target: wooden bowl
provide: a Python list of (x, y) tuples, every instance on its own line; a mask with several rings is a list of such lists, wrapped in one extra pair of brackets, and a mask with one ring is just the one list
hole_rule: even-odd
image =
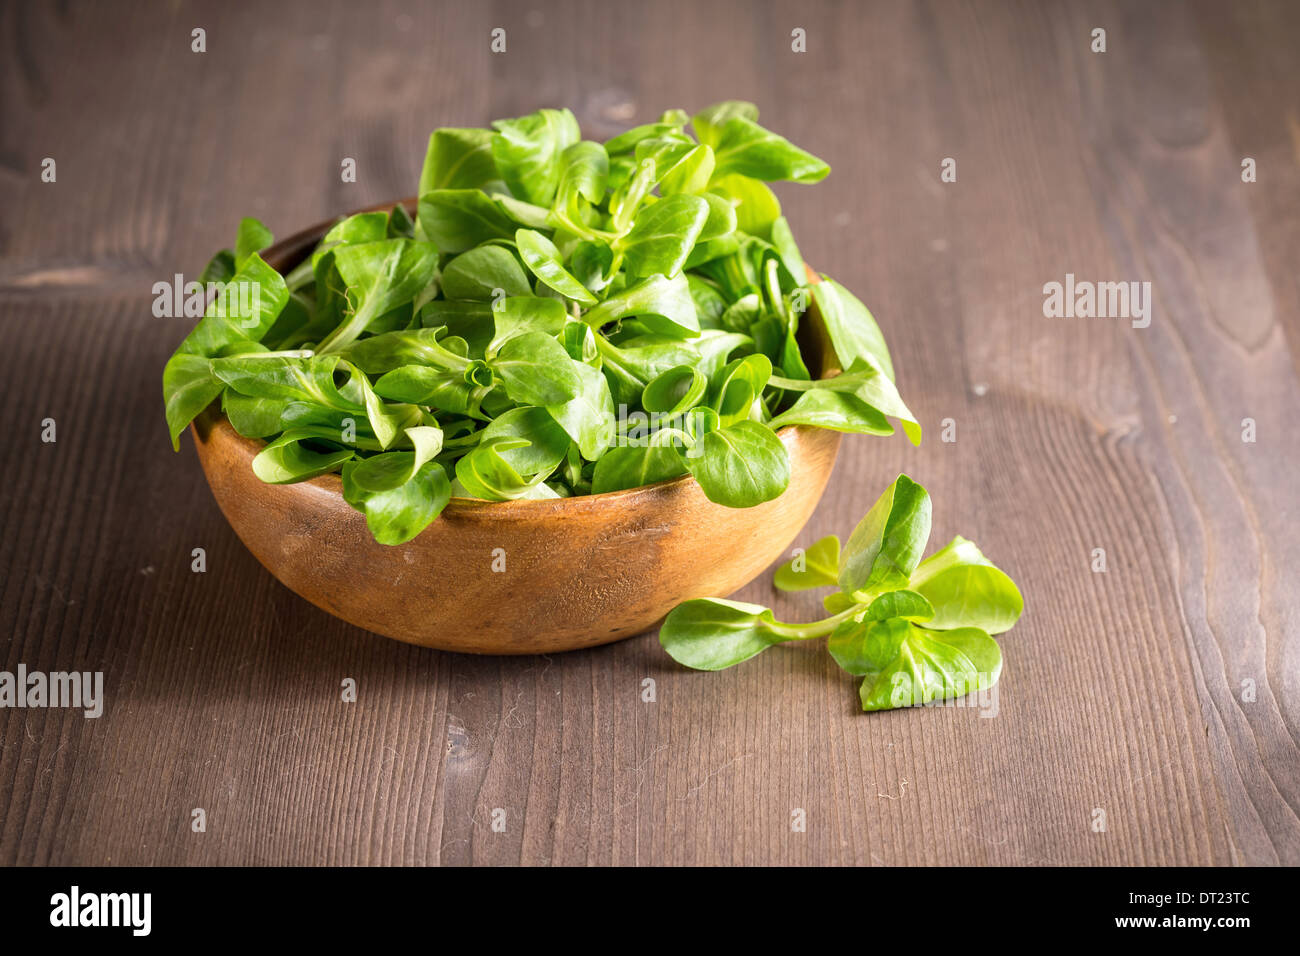
[[(487, 654), (539, 654), (594, 646), (633, 636), (655, 626), (676, 605), (690, 598), (729, 595), (745, 585), (786, 551), (817, 505), (832, 470), (840, 440), (838, 432), (789, 426), (778, 432), (790, 455), (791, 482), (781, 497), (749, 509), (732, 509), (710, 502), (691, 476), (634, 489), (566, 499), (493, 502), (455, 498), (425, 531), (402, 546), (375, 543), (362, 516), (343, 501), (341, 479), (334, 474), (291, 485), (264, 484), (253, 474), (250, 463), (265, 443), (239, 436), (214, 403), (191, 425), (200, 461), (217, 503), (237, 535), (260, 562), (289, 589), (324, 610), (362, 628), (406, 642), (445, 650)], [(824, 374), (833, 372), (834, 354), (814, 304), (801, 322), (800, 343), (810, 367)], [(263, 257), (282, 272), (297, 264), (332, 224), (332, 219), (274, 245)]]

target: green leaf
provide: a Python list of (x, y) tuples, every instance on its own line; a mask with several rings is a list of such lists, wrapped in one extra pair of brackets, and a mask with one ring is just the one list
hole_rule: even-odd
[(728, 305), (727, 300), (712, 282), (699, 276), (688, 273), (687, 278), (690, 291), (695, 307), (698, 321), (702, 329), (722, 329), (720, 319)]
[(584, 388), (568, 354), (557, 340), (543, 332), (526, 332), (507, 340), (495, 357), (488, 364), (504, 385), (507, 394), (519, 404), (541, 406), (560, 405), (577, 398)]
[(592, 493), (597, 494), (640, 487), (680, 477), (688, 473), (680, 454), (665, 437), (664, 431), (655, 436), (657, 443), (620, 445), (610, 448), (596, 462), (592, 482)]
[(597, 300), (578, 279), (565, 269), (559, 251), (551, 241), (536, 231), (520, 229), (515, 234), (516, 243), (525, 264), (542, 282), (555, 291), (585, 305), (595, 305)]
[(500, 178), (492, 154), (491, 146), (493, 134), (490, 130), (478, 128), (441, 128), (431, 134), (421, 174), (417, 196), (422, 197), (436, 190), (461, 189), (479, 189)]
[(658, 174), (658, 164), (652, 156), (637, 160), (632, 174), (609, 196), (608, 203), (612, 228), (616, 234), (623, 235), (631, 226), (634, 218), (656, 183)]
[[(637, 144), (634, 154), (635, 163), (640, 167), (650, 162), (654, 166), (652, 180), (662, 186), (662, 180), (689, 158), (697, 148), (696, 143), (687, 135), (677, 130), (660, 136), (644, 140)], [(661, 195), (669, 195), (673, 190), (665, 191), (661, 188)]]
[(935, 631), (918, 627), (902, 619), (865, 624), (853, 643), (832, 641), (837, 662), (852, 664), (846, 670), (861, 669), (865, 677), (860, 690), (860, 699), (864, 711), (886, 710), (961, 697), (993, 686), (1000, 675), (1002, 660), (1000, 647), (988, 634), (976, 628)]
[(795, 557), (780, 566), (774, 576), (774, 586), (783, 591), (799, 591), (836, 584), (840, 557), (840, 542), (838, 536), (830, 535), (820, 539), (805, 551), (797, 552)]
[(837, 615), (851, 608), (860, 607), (860, 603), (856, 601), (849, 595), (842, 591), (834, 591), (823, 597), (822, 604), (828, 614)]
[(565, 458), (571, 445), (571, 440), (565, 431), (543, 407), (520, 407), (504, 412), (482, 430), (480, 442), (487, 443), (502, 439), (525, 443), (508, 447), (503, 445), (498, 449), (501, 457), (521, 475), (531, 478), (545, 479), (550, 476)]
[[(439, 515), (450, 499), (450, 483), (442, 466), (434, 461), (427, 461), (411, 479), (389, 490), (374, 492), (358, 487), (355, 478), (356, 470), (367, 463), (353, 460), (344, 464), (342, 474), (344, 500), (365, 515), (368, 528), (379, 544), (395, 546), (413, 539)], [(408, 456), (413, 453), (394, 452), (388, 454)]]
[(595, 342), (602, 361), (602, 369), (608, 380), (614, 400), (618, 404), (634, 406), (639, 402), (645, 388), (653, 379), (674, 366), (699, 362), (700, 354), (683, 341), (658, 342), (642, 346), (616, 346), (601, 335), (596, 335)]
[(476, 189), (445, 189), (423, 194), (419, 198), (417, 218), (419, 230), (443, 253), (459, 253), (496, 239), (510, 239), (520, 226), (535, 229), (547, 228), (548, 210), (501, 196), (490, 196)]
[(223, 249), (216, 253), (205, 266), (197, 281), (204, 287), (211, 282), (224, 283), (232, 278), (236, 270), (234, 252), (229, 249)]
[(605, 143), (605, 149), (610, 156), (633, 150), (640, 141), (678, 131), (689, 119), (688, 115), (680, 110), (665, 111), (659, 122), (636, 126), (612, 138)]
[(613, 277), (612, 273), (614, 256), (612, 248), (602, 240), (581, 240), (574, 248), (570, 256), (569, 266), (573, 275), (587, 288), (594, 292), (599, 292), (605, 289)]
[(850, 433), (884, 435), (891, 435), (895, 431), (881, 412), (860, 399), (853, 393), (832, 391), (827, 389), (813, 389), (802, 393), (791, 407), (771, 420), (770, 426), (775, 430), (792, 425), (803, 425)]
[(179, 449), (179, 435), (189, 424), (197, 416), (220, 395), (224, 386), (222, 382), (211, 374), (209, 360), (204, 356), (177, 352), (166, 364), (162, 379), (165, 407), (165, 415), (174, 451)]
[(827, 644), (827, 650), (840, 668), (855, 676), (862, 676), (880, 670), (896, 657), (911, 625), (905, 620), (867, 621), (856, 615), (839, 623), (829, 638)]
[[(779, 216), (771, 225), (771, 241), (778, 253), (782, 265), (795, 285), (800, 286), (806, 285), (808, 280), (806, 267), (785, 216)], [(886, 350), (886, 360), (883, 364), (888, 368), (887, 354)]]
[(713, 242), (732, 235), (739, 225), (735, 206), (726, 198), (711, 192), (700, 196), (709, 206), (709, 215), (696, 241), (696, 248), (702, 243)]
[(934, 616), (925, 626), (934, 629), (977, 627), (991, 634), (1004, 633), (1017, 622), (1023, 611), (1023, 599), (1016, 585), (1004, 572), (992, 565), (972, 542), (958, 535), (943, 549), (919, 564), (911, 576), (910, 587), (927, 599), (934, 608)]
[(909, 577), (918, 564), (930, 532), (931, 520), (931, 504), (927, 491), (905, 475), (900, 475), (880, 497), (854, 530), (842, 552), (838, 583), (845, 592), (856, 592), (907, 587)]
[(371, 429), (367, 418), (357, 412), (327, 407), (308, 402), (273, 400), (279, 403), (281, 408), (280, 423), (285, 430), (318, 429), (323, 430), (319, 437), (334, 444), (372, 451), (381, 450), (380, 442)]
[(558, 337), (568, 353), (577, 362), (590, 365), (599, 368), (600, 355), (596, 342), (596, 336), (593, 330), (588, 326), (579, 322), (566, 322)]
[(648, 383), (642, 395), (642, 407), (648, 412), (657, 413), (671, 419), (693, 407), (703, 398), (708, 382), (707, 378), (694, 366), (680, 365), (667, 370)]
[(660, 193), (665, 196), (677, 194), (700, 194), (706, 189), (712, 177), (715, 166), (715, 159), (711, 147), (707, 145), (696, 145), (689, 149), (660, 178)]
[(690, 336), (699, 332), (699, 325), (689, 285), (684, 274), (669, 279), (662, 275), (653, 275), (615, 295), (609, 296), (604, 302), (583, 314), (582, 320), (597, 330), (609, 322), (632, 316), (639, 317), (655, 330), (681, 336)]
[[(336, 355), (301, 357), (251, 354), (211, 360), (211, 368), (214, 375), (235, 391), (253, 398), (305, 403), (346, 412), (365, 413), (370, 426), (382, 447), (387, 447), (418, 410), (385, 406), (375, 393), (362, 372)], [(335, 385), (335, 371), (347, 373), (349, 377), (346, 386)]]
[(456, 479), (471, 496), (486, 500), (509, 500), (528, 497), (541, 486), (546, 476), (540, 474), (530, 479), (525, 477), (506, 459), (505, 454), (528, 447), (528, 440), (521, 438), (500, 437), (482, 441), (456, 462)]
[(245, 265), (251, 256), (261, 252), (273, 244), (274, 238), (270, 230), (256, 218), (243, 218), (239, 224), (234, 254), (234, 263), (236, 272)]
[(381, 374), (406, 365), (422, 365), (462, 373), (471, 365), (470, 360), (447, 347), (441, 339), (445, 339), (445, 328), (422, 328), (384, 333), (358, 340), (346, 348), (342, 353), (349, 361), (368, 374)]
[(415, 479), (425, 464), (435, 458), (443, 448), (443, 432), (435, 426), (418, 426), (405, 429), (406, 436), (412, 445), (412, 451), (391, 451), (360, 460), (350, 472), (350, 482), (357, 491), (371, 494), (392, 491)]
[(253, 438), (264, 438), (280, 432), (284, 427), (281, 420), (284, 403), (271, 399), (260, 399), (246, 396), (227, 388), (222, 393), (222, 409), (232, 425), (241, 436)]
[(670, 612), (660, 629), (659, 640), (666, 652), (679, 663), (697, 670), (715, 671), (736, 665), (755, 656), (774, 644), (790, 639), (778, 635), (770, 629), (774, 622), (771, 611), (759, 605), (714, 598), (687, 601)]
[[(739, 233), (733, 233), (729, 235), (707, 240), (698, 240), (683, 268), (690, 270), (699, 269), (717, 261), (734, 255), (740, 246), (738, 238)], [(741, 224), (737, 218), (737, 227)]]
[(779, 496), (789, 484), (790, 468), (788, 453), (784, 444), (769, 427), (758, 422), (746, 420), (703, 435), (695, 448), (690, 449), (685, 458), (686, 466), (700, 484), (708, 500), (733, 508), (751, 507)]
[(573, 361), (572, 366), (581, 384), (580, 392), (567, 402), (547, 405), (546, 409), (578, 446), (582, 457), (590, 461), (601, 460), (616, 431), (615, 409), (607, 380), (599, 370), (581, 362)]
[(866, 610), (864, 621), (884, 621), (896, 618), (902, 618), (918, 623), (930, 621), (934, 615), (934, 608), (924, 596), (915, 591), (907, 589), (900, 589), (882, 594), (870, 603)]
[[(716, 240), (731, 247), (727, 253), (700, 266), (699, 271), (713, 280), (732, 304), (752, 294), (757, 295), (760, 291), (759, 261), (768, 247), (766, 243), (751, 236), (732, 237)], [(745, 228), (742, 221), (741, 230)]]
[(354, 457), (354, 451), (346, 447), (322, 451), (306, 446), (305, 442), (337, 441), (337, 433), (318, 428), (290, 429), (264, 447), (253, 459), (252, 470), (264, 482), (275, 484), (295, 483), (338, 470), (345, 463)]
[(631, 231), (616, 244), (615, 249), (623, 252), (626, 271), (631, 278), (659, 273), (670, 278), (677, 276), (709, 218), (711, 206), (699, 196), (675, 195), (655, 202), (639, 212)]
[(402, 238), (415, 239), (415, 223), (403, 205), (397, 204), (390, 210), (385, 234), (385, 238)]
[(375, 211), (355, 214), (344, 218), (335, 223), (322, 238), (310, 257), (313, 269), (319, 269), (322, 261), (327, 259), (332, 262), (331, 251), (342, 245), (349, 245), (380, 241), (389, 238), (388, 229), (389, 215), (381, 211)]
[(584, 226), (584, 207), (600, 205), (604, 198), (609, 176), (609, 158), (602, 144), (589, 141), (582, 141), (567, 148), (561, 158), (562, 172), (555, 201), (555, 213), (568, 229), (578, 234), (587, 232)]
[(566, 149), (580, 140), (580, 133), (577, 121), (569, 110), (542, 109), (526, 116), (493, 122), (492, 126), (497, 132), (492, 138), (491, 149), (496, 165), (514, 197), (539, 206), (550, 206), (554, 200), (562, 170), (560, 158)]
[(564, 304), (558, 299), (533, 296), (514, 296), (494, 301), (489, 313), (494, 332), (484, 351), (485, 356), (494, 356), (509, 339), (527, 332), (540, 332), (552, 337), (557, 337), (563, 334), (568, 325), (580, 327), (578, 323), (570, 323)]
[(699, 366), (700, 370), (712, 379), (726, 365), (730, 355), (738, 349), (749, 348), (754, 345), (753, 339), (745, 334), (716, 330), (704, 330), (699, 338), (691, 340), (689, 344), (699, 351), (701, 359)]
[(851, 388), (854, 396), (886, 415), (899, 420), (905, 433), (914, 446), (921, 443), (922, 431), (915, 416), (904, 403), (893, 382), (883, 370), (873, 364), (874, 360), (868, 356), (860, 356), (841, 375), (819, 380), (817, 384), (835, 390)]
[(470, 377), (473, 369), (467, 369), (464, 373), (432, 367), (410, 365), (396, 368), (382, 376), (373, 386), (377, 394), (392, 401), (425, 405), (438, 410), (481, 418), (480, 406), (492, 388), (491, 384), (483, 384)]
[[(830, 617), (804, 625), (778, 622), (766, 607), (712, 598), (689, 601), (670, 612), (661, 631), (661, 643), (673, 658), (696, 669), (720, 669), (750, 658), (775, 643), (828, 636), (827, 649), (841, 669), (864, 678), (859, 691), (860, 705), (867, 711), (918, 705), (959, 697), (995, 685), (1001, 670), (1001, 649), (986, 630), (962, 622), (980, 620), (1007, 627), (1019, 616), (1019, 591), (969, 542), (959, 537), (926, 562), (916, 563), (929, 531), (929, 501), (923, 488), (901, 475), (862, 521), (842, 551), (835, 536), (824, 538), (777, 570), (774, 583), (785, 591), (837, 584), (843, 587), (823, 600)], [(705, 431), (693, 425), (687, 429), (699, 442), (723, 432)]]
[(601, 203), (604, 199), (607, 182), (609, 162), (607, 153), (601, 144), (590, 141), (582, 141), (567, 148), (562, 156), (563, 168), (556, 204), (572, 206), (573, 201), (580, 197), (593, 205)]
[(738, 117), (756, 122), (759, 116), (758, 107), (751, 102), (730, 100), (714, 104), (701, 110), (690, 119), (700, 143), (716, 147), (720, 140), (722, 129), (729, 120)]
[(713, 147), (716, 159), (715, 178), (737, 174), (765, 181), (783, 180), (804, 183), (815, 183), (829, 174), (830, 168), (824, 161), (797, 147), (784, 138), (760, 126), (751, 119), (736, 114), (726, 121)]
[(752, 236), (765, 239), (770, 235), (772, 227), (781, 214), (781, 207), (778, 199), (769, 187), (759, 180), (739, 175), (715, 176), (708, 190), (727, 200), (735, 209), (738, 229)]
[(443, 272), (441, 280), (443, 292), (448, 299), (491, 301), (499, 299), (502, 291), (506, 296), (531, 296), (533, 291), (526, 274), (513, 254), (507, 249), (498, 245), (483, 245), (460, 254), (449, 262)]
[(362, 403), (366, 411), (367, 419), (382, 448), (388, 448), (396, 439), (400, 431), (406, 429), (422, 420), (422, 414), (418, 408), (407, 405), (389, 405), (375, 392), (367, 377), (352, 365), (348, 370), (353, 373), (351, 383), (360, 391)]
[[(804, 392), (821, 390), (848, 393), (881, 413), (898, 419), (910, 441), (919, 446), (922, 436), (922, 431), (915, 417), (905, 405), (894, 384), (871, 356), (858, 356), (845, 371), (837, 375), (813, 381), (788, 379), (774, 377), (771, 383), (774, 387)], [(833, 420), (832, 414), (827, 412), (828, 400), (814, 399), (802, 410), (812, 415), (827, 415), (828, 420)], [(835, 415), (843, 413), (857, 415), (854, 404), (839, 403)], [(863, 418), (865, 424), (872, 424), (873, 418)]]
[(334, 374), (341, 361), (338, 355), (319, 355), (303, 357), (278, 355), (262, 355), (254, 353), (211, 360), (212, 374), (238, 393), (255, 398), (305, 402), (347, 411), (364, 411), (364, 404), (344, 395), (335, 384)]
[(333, 264), (346, 285), (348, 296), (354, 311), (316, 347), (318, 353), (337, 351), (352, 343), (378, 318), (393, 309), (409, 303), (437, 278), (439, 252), (431, 243), (395, 238), (381, 241), (341, 245), (333, 251)]
[(199, 355), (211, 357), (223, 354), (232, 347), (247, 347), (249, 343), (260, 342), (288, 301), (289, 294), (283, 278), (256, 254), (251, 254), (207, 307), (204, 316), (177, 349), (177, 354)]
[(718, 375), (714, 386), (712, 406), (718, 413), (722, 427), (728, 427), (740, 421), (751, 418), (755, 403), (761, 395), (771, 375), (772, 367), (770, 360), (762, 354), (752, 354), (732, 361)]
[[(674, 109), (603, 144), (584, 139), (569, 110), (548, 109), (479, 128), (442, 128), (430, 134), (419, 181), (416, 219), (405, 205), (341, 217), (284, 276), (258, 255), (274, 238), (257, 219), (243, 220), (233, 246), (212, 258), (203, 279), (228, 285), (164, 368), (165, 411), (174, 446), (190, 420), (217, 399), (237, 432), (273, 443), (257, 466), (271, 481), (291, 480), (328, 469), (347, 472), (349, 493), (391, 541), (407, 535), (438, 496), (414, 447), (413, 428), (445, 428), (446, 442), (435, 458), (449, 492), (495, 499), (557, 497), (626, 488), (695, 472), (707, 496), (737, 507), (769, 500), (789, 484), (789, 457), (773, 429), (788, 423), (884, 435), (896, 417), (914, 442), (921, 430), (892, 385), (888, 355), (868, 312), (834, 284), (823, 283), (844, 371), (832, 380), (813, 382), (796, 339), (795, 293), (805, 288), (802, 257), (764, 176), (807, 182), (824, 174), (825, 164), (760, 126), (753, 104), (727, 100), (691, 116)], [(649, 436), (639, 420), (659, 415)], [(379, 489), (373, 476), (382, 474), (396, 477)]]
[(493, 337), (495, 310), (507, 308), (507, 300), (478, 302), (474, 301), (449, 301), (440, 298), (427, 303), (421, 308), (418, 317), (418, 324), (428, 328), (446, 328), (448, 336), (465, 341), (467, 346), (466, 355), (475, 358), (482, 358)]
[(892, 362), (884, 337), (869, 310), (855, 296), (833, 279), (823, 276), (823, 281), (810, 286), (815, 301), (842, 369), (847, 369), (859, 356), (871, 356), (892, 382), (894, 377)]

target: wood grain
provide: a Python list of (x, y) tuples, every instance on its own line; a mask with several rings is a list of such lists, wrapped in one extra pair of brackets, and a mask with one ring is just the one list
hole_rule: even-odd
[[(1292, 864), (1300, 863), (1300, 602), (1294, 590), (1297, 367), (1300, 164), (1300, 9), (1289, 3), (498, 4), (5, 6), (0, 20), (0, 343), (8, 360), (0, 413), (10, 438), (0, 488), (0, 668), (103, 670), (106, 712), (92, 721), (70, 710), (0, 710), (0, 863), (435, 863)], [(546, 658), (488, 659), (434, 652), (377, 638), (321, 612), (280, 586), (244, 548), (214, 506), (189, 443), (171, 454), (162, 422), (159, 371), (186, 324), (150, 316), (151, 283), (193, 271), (252, 213), (283, 235), (339, 211), (410, 191), (428, 131), (565, 103), (597, 137), (679, 104), (690, 109), (727, 96), (758, 101), (767, 122), (833, 165), (824, 184), (778, 188), (805, 255), (865, 298), (889, 337), (903, 393), (928, 430), (921, 450), (901, 439), (846, 439), (825, 497), (797, 543), (845, 531), (900, 470), (927, 485), (935, 501), (935, 545), (958, 533), (971, 537), (1022, 586), (1028, 611), (1008, 636), (995, 718), (960, 707), (861, 715), (852, 685), (816, 647), (783, 648), (720, 674), (684, 673), (663, 655), (654, 636)], [(1096, 281), (1151, 281), (1153, 322), (1044, 318), (1042, 286), (1069, 274)], [(776, 595), (763, 577), (737, 595), (799, 620), (816, 614), (816, 595)], [(507, 29), (508, 53), (489, 53), (489, 30)], [(339, 182), (341, 158), (357, 159), (358, 183)], [(207, 29), (208, 52), (189, 52), (193, 27)], [(191, 548), (207, 549), (207, 573), (190, 572)], [(792, 28), (807, 30), (808, 53), (790, 52)], [(57, 159), (57, 183), (40, 182), (42, 158)], [(1107, 29), (1107, 53), (1089, 51), (1094, 27)], [(38, 440), (45, 417), (57, 420), (57, 444)], [(944, 157), (957, 159), (957, 182), (939, 181)], [(1242, 158), (1257, 160), (1258, 182), (1241, 182)], [(190, 831), (195, 807), (207, 810), (207, 833)], [(339, 700), (344, 679), (357, 680), (358, 701)], [(1106, 550), (1107, 573), (1091, 571), (1094, 548)]]

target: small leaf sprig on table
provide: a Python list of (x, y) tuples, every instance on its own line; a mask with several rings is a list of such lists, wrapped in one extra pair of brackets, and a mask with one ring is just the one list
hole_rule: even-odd
[[(894, 418), (915, 444), (921, 429), (899, 395), (885, 339), (867, 307), (830, 277), (813, 284), (769, 181), (816, 183), (830, 172), (826, 163), (759, 124), (756, 106), (728, 100), (690, 115), (676, 109), (603, 142), (584, 140), (572, 112), (549, 108), (482, 128), (443, 128), (430, 135), (414, 218), (403, 208), (350, 215), (334, 224), (302, 263), (282, 274), (260, 257), (274, 237), (258, 220), (243, 220), (233, 249), (218, 252), (199, 279), (221, 289), (163, 370), (166, 421), (175, 448), (189, 422), (216, 400), (238, 434), (267, 441), (252, 467), (263, 482), (288, 483), (340, 472), (345, 501), (364, 513), (374, 539), (390, 546), (410, 540), (438, 516), (452, 495), (490, 500), (563, 497), (621, 490), (691, 474), (712, 502), (745, 508), (778, 497), (790, 483), (790, 463), (777, 429), (794, 424), (862, 434), (892, 435)], [(815, 301), (842, 374), (818, 380), (807, 366), (797, 338), (803, 306)]]
[(679, 605), (667, 617), (660, 631), (660, 643), (672, 658), (689, 668), (717, 671), (746, 661), (777, 643), (826, 637), (829, 652), (841, 669), (863, 678), (859, 699), (864, 711), (886, 710), (959, 697), (994, 686), (1002, 670), (1002, 651), (992, 636), (1010, 630), (1023, 612), (1023, 598), (1012, 579), (986, 559), (973, 542), (959, 536), (929, 558), (920, 560), (931, 530), (931, 501), (925, 488), (901, 474), (857, 525), (843, 549), (837, 536), (827, 536), (775, 571), (774, 585), (788, 592), (836, 585), (822, 603), (831, 617), (804, 625), (776, 621), (771, 610), (760, 605), (715, 598), (696, 599)]

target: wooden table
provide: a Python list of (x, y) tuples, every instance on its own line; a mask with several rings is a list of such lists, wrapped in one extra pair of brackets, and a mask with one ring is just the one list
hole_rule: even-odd
[[(98, 720), (67, 710), (0, 710), (0, 864), (549, 863), (1175, 864), (1300, 863), (1300, 538), (1296, 534), (1300, 221), (1300, 8), (1293, 4), (555, 4), (77, 4), (44, 11), (16, 3), (0, 19), (0, 342), (5, 360), (0, 414), (7, 436), (0, 500), (0, 661), (5, 669), (103, 671), (107, 704)], [(971, 707), (860, 714), (853, 685), (817, 647), (782, 648), (723, 674), (685, 673), (664, 656), (653, 633), (597, 650), (538, 659), (458, 657), (400, 645), (341, 623), (287, 592), (245, 551), (212, 502), (189, 440), (173, 455), (163, 425), (159, 371), (188, 324), (151, 315), (152, 283), (195, 272), (250, 213), (283, 235), (340, 211), (410, 192), (429, 130), (569, 104), (592, 136), (731, 96), (761, 103), (765, 122), (833, 165), (824, 184), (778, 189), (807, 258), (860, 292), (890, 337), (903, 393), (928, 430), (921, 450), (902, 439), (848, 438), (826, 497), (799, 541), (845, 531), (900, 470), (927, 485), (935, 502), (934, 545), (961, 532), (1019, 581), (1028, 611), (1008, 636), (996, 718)], [(1044, 286), (1075, 279), (1152, 283), (1152, 320), (1044, 317)], [(766, 575), (740, 593), (796, 620), (816, 614), (815, 595), (775, 596)], [(494, 27), (506, 29), (507, 53), (489, 51)], [(357, 183), (340, 182), (343, 158), (356, 159)], [(191, 52), (193, 28), (206, 29), (206, 53)], [(207, 572), (191, 571), (193, 548), (206, 549)], [(805, 29), (807, 53), (791, 52), (793, 29)], [(1091, 52), (1093, 28), (1106, 30), (1106, 52)], [(357, 681), (358, 701), (341, 701), (344, 679)], [(56, 443), (40, 441), (45, 418), (56, 420)], [(44, 158), (56, 160), (56, 182), (41, 182)], [(945, 158), (956, 160), (956, 182), (940, 181)]]

